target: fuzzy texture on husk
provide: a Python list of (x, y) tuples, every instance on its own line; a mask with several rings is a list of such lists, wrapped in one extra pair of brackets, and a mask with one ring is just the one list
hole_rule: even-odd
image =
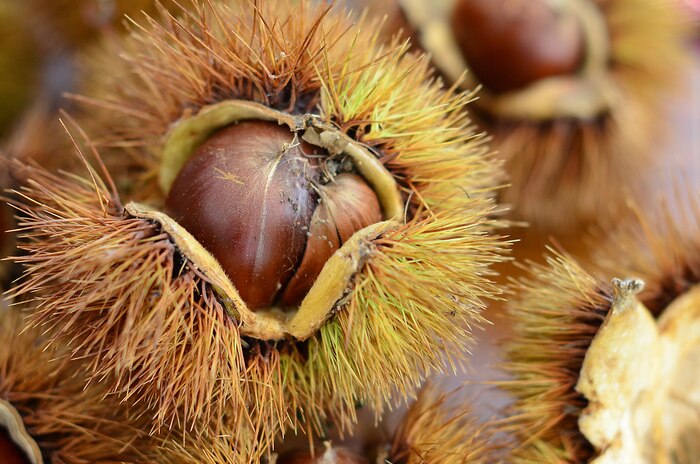
[[(107, 42), (105, 49), (86, 58), (86, 71), (90, 86), (77, 99), (85, 104), (87, 117), (80, 121), (99, 148), (119, 147), (116, 153), (102, 150), (106, 163), (132, 161), (132, 171), (127, 178), (114, 180), (125, 188), (133, 187), (134, 195), (157, 205), (164, 200), (155, 180), (160, 166), (160, 152), (164, 137), (176, 121), (197, 113), (208, 105), (234, 99), (256, 102), (292, 114), (314, 113), (378, 153), (380, 159), (397, 177), (414, 204), (447, 209), (454, 203), (464, 204), (468, 199), (455, 197), (455, 188), (472, 197), (490, 197), (502, 177), (486, 147), (483, 134), (476, 133), (464, 109), (474, 95), (446, 88), (434, 80), (427, 60), (405, 55), (405, 47), (394, 44), (380, 48), (376, 23), (360, 19), (356, 23), (348, 13), (328, 10), (328, 5), (313, 6), (304, 1), (295, 6), (273, 1), (254, 7), (248, 2), (222, 1), (175, 19), (167, 15), (159, 21), (150, 19), (146, 25), (134, 26), (135, 34), (126, 40)], [(232, 23), (233, 32), (223, 28)]]
[(23, 317), (18, 310), (0, 307), (0, 398), (10, 403), (20, 414), (28, 432), (41, 448), (45, 461), (54, 464), (109, 463), (117, 462), (134, 463), (151, 462), (147, 457), (146, 453), (150, 446), (147, 433), (137, 427), (144, 422), (135, 417), (112, 396), (106, 396), (105, 389), (94, 386), (85, 387), (76, 370), (65, 358), (57, 359), (59, 352), (50, 346), (38, 331), (26, 327), (22, 321)]
[(515, 399), (508, 418), (498, 427), (501, 431), (516, 436), (520, 442), (511, 454), (510, 462), (582, 463), (591, 457), (593, 450), (577, 430), (577, 419), (586, 402), (575, 388), (586, 351), (604, 319), (610, 306), (611, 296), (609, 286), (601, 284), (569, 257), (555, 253), (547, 258), (547, 265), (531, 264), (528, 275), (517, 282), (514, 297), (509, 304), (509, 312), (513, 320), (513, 336), (506, 344), (506, 362), (502, 368), (512, 376), (512, 380), (504, 381), (502, 387), (511, 393)]
[(421, 391), (417, 400), (409, 409), (396, 431), (387, 461), (396, 464), (419, 464), (423, 463), (442, 464), (483, 464), (496, 462), (498, 450), (497, 441), (489, 424), (477, 418), (470, 407), (471, 402), (464, 399), (459, 390), (444, 392), (438, 384), (428, 384)]
[(27, 266), (26, 279), (15, 293), (35, 295), (42, 302), (30, 318), (61, 340), (70, 340), (73, 355), (87, 360), (93, 380), (116, 379), (110, 390), (155, 409), (154, 427), (176, 427), (214, 436), (220, 431), (248, 428), (255, 444), (239, 444), (238, 449), (266, 450), (280, 428), (321, 432), (327, 420), (346, 430), (354, 422), (357, 403), (369, 404), (380, 415), (388, 402), (411, 397), (427, 372), (455, 368), (471, 343), (470, 326), (481, 322), (482, 300), (500, 292), (490, 280), (490, 265), (501, 260), (506, 244), (495, 234), (493, 190), (501, 173), (463, 110), (470, 98), (431, 80), (427, 62), (405, 54), (405, 47), (378, 49), (374, 25), (303, 2), (292, 7), (282, 0), (262, 3), (213, 2), (177, 20), (167, 15), (137, 28), (132, 36), (111, 44), (111, 51), (97, 56), (92, 97), (77, 97), (89, 107), (91, 135), (106, 150), (105, 163), (131, 161), (131, 175), (114, 178), (120, 190), (161, 205), (164, 199), (156, 181), (161, 143), (172, 124), (210, 105), (228, 99), (248, 100), (296, 114), (312, 112), (371, 149), (394, 176), (408, 201), (405, 224), (367, 243), (368, 255), (328, 322), (306, 342), (254, 340), (240, 335), (240, 323), (225, 310), (207, 279), (174, 245), (157, 223), (125, 215), (120, 198), (107, 173), (91, 171), (89, 178), (55, 176), (31, 167), (21, 203), (25, 257), (16, 259)]
[[(331, 442), (325, 442), (326, 452), (315, 450), (318, 464), (354, 462), (371, 462), (397, 464), (481, 464), (497, 462), (501, 451), (498, 440), (493, 433), (491, 422), (480, 419), (472, 411), (473, 398), (465, 398), (464, 389), (446, 391), (440, 383), (427, 383), (421, 390), (416, 400), (401, 419), (390, 443), (382, 445), (366, 447), (361, 455), (348, 454), (356, 457), (353, 461), (333, 460), (333, 450), (341, 450), (340, 455), (346, 450), (341, 442), (338, 446), (331, 446)], [(290, 453), (281, 454), (278, 462), (292, 463), (311, 462), (307, 452), (294, 451)]]
[[(672, 301), (700, 282), (700, 194), (690, 189), (679, 186), (673, 196), (661, 202), (646, 204), (635, 202), (628, 202), (634, 219), (619, 227), (603, 248), (596, 253), (594, 260), (599, 275), (617, 274), (638, 277), (645, 281), (645, 286), (639, 298), (657, 318)], [(636, 250), (633, 252), (620, 254), (619, 250)]]
[[(578, 421), (589, 402), (576, 389), (587, 352), (612, 305), (612, 288), (604, 282), (612, 275), (634, 276), (647, 284), (637, 296), (641, 310), (653, 322), (652, 315), (658, 318), (658, 324), (652, 323), (649, 337), (662, 340), (648, 343), (649, 354), (627, 351), (617, 344), (616, 363), (635, 364), (635, 357), (673, 356), (637, 372), (651, 377), (649, 397), (636, 403), (630, 397), (633, 418), (651, 417), (651, 431), (663, 420), (674, 422), (673, 416), (665, 419), (655, 404), (676, 406), (671, 396), (664, 399), (658, 395), (678, 395), (668, 383), (668, 376), (677, 376), (678, 382), (687, 382), (683, 377), (688, 370), (671, 371), (682, 355), (692, 360), (698, 342), (682, 334), (676, 339), (676, 326), (691, 332), (699, 317), (689, 309), (678, 310), (672, 305), (700, 283), (700, 241), (700, 202), (695, 194), (680, 196), (673, 206), (664, 205), (652, 211), (632, 206), (637, 221), (622, 225), (596, 255), (594, 265), (601, 279), (585, 271), (570, 258), (556, 253), (548, 257), (546, 265), (530, 264), (528, 276), (514, 284), (515, 297), (510, 308), (515, 334), (506, 344), (508, 362), (503, 367), (514, 378), (500, 384), (516, 398), (509, 417), (500, 424), (498, 429), (518, 438), (519, 444), (514, 446), (509, 459), (513, 462), (584, 463), (596, 457), (596, 451), (580, 431)], [(664, 446), (653, 450), (628, 448), (641, 456), (653, 452), (666, 459), (674, 452), (679, 462), (696, 462), (698, 450), (676, 430), (680, 435), (664, 439)], [(587, 361), (586, 380), (577, 387), (591, 395), (591, 386), (603, 380), (590, 377), (604, 357), (599, 355)], [(597, 386), (596, 408), (607, 407), (605, 392)], [(698, 384), (689, 383), (683, 387), (686, 395), (692, 395)], [(597, 351), (605, 353), (605, 341), (599, 341)], [(620, 442), (610, 443), (610, 452), (615, 451)], [(692, 399), (687, 399), (686, 408), (692, 408)], [(620, 323), (629, 330), (631, 321)], [(611, 455), (602, 454), (600, 459), (611, 459)], [(603, 422), (612, 427), (609, 417)], [(656, 368), (672, 369), (665, 373)], [(630, 386), (620, 385), (619, 391)]]
[[(16, 260), (28, 266), (29, 280), (14, 291), (20, 294), (30, 290), (40, 296), (41, 305), (31, 316), (35, 323), (53, 325), (56, 337), (72, 340), (71, 348), (75, 356), (87, 357), (92, 375), (96, 381), (112, 374), (117, 380), (113, 389), (156, 410), (155, 424), (192, 428), (213, 416), (238, 427), (251, 422), (265, 443), (271, 443), (279, 427), (304, 425), (320, 429), (327, 416), (345, 428), (355, 420), (356, 401), (368, 402), (379, 414), (395, 388), (406, 398), (425, 371), (444, 369), (445, 356), (457, 363), (471, 337), (466, 324), (479, 323), (478, 298), (497, 291), (482, 274), (488, 274), (487, 263), (498, 260), (499, 239), (486, 234), (482, 228), (489, 220), (462, 210), (409, 223), (397, 231), (374, 241), (372, 258), (355, 278), (347, 303), (306, 345), (241, 339), (236, 321), (229, 316), (202, 274), (186, 262), (156, 223), (126, 217), (103, 185), (97, 196), (92, 181), (76, 178), (63, 179), (35, 169), (23, 194), (39, 205), (36, 209), (22, 209), (21, 234), (32, 242), (21, 246), (31, 254)], [(460, 247), (442, 251), (438, 245), (447, 240)], [(64, 268), (60, 281), (52, 273)], [(64, 279), (82, 284), (66, 286)], [(481, 269), (467, 269), (482, 261)], [(420, 290), (433, 287), (435, 294)]]
[[(541, 122), (517, 118), (501, 118), (490, 113), (486, 97), (474, 105), (475, 119), (484, 130), (493, 136), (494, 143), (510, 177), (510, 187), (502, 191), (501, 202), (512, 205), (515, 217), (527, 221), (541, 232), (576, 233), (583, 224), (598, 222), (601, 217), (613, 217), (623, 211), (624, 195), (632, 191), (642, 194), (643, 180), (654, 171), (652, 166), (662, 161), (657, 150), (668, 131), (663, 116), (665, 100), (683, 85), (682, 77), (689, 59), (685, 45), (688, 34), (687, 22), (683, 20), (683, 12), (675, 5), (664, 0), (593, 0), (608, 31), (609, 53), (606, 72), (608, 109), (594, 118), (556, 117)], [(378, 12), (390, 11), (385, 36), (395, 35), (402, 26), (403, 36), (418, 40), (416, 47), (422, 50), (420, 35), (401, 12), (396, 0), (392, 9), (383, 2), (358, 2)], [(449, 28), (449, 13), (454, 0), (436, 0), (435, 21), (444, 21), (444, 28)], [(481, 91), (488, 97), (488, 90)]]

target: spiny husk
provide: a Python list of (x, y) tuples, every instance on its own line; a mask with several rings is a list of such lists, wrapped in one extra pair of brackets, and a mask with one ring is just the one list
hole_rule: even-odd
[[(491, 422), (479, 419), (473, 412), (470, 405), (474, 399), (466, 400), (463, 389), (446, 391), (437, 383), (427, 383), (421, 390), (416, 400), (401, 419), (393, 436), (387, 443), (364, 444), (362, 454), (352, 453), (345, 443), (324, 442), (325, 450), (315, 449), (315, 455), (322, 463), (349, 462), (342, 459), (336, 460), (333, 451), (345, 452), (357, 457), (358, 462), (371, 462), (393, 464), (470, 464), (494, 463), (498, 462), (501, 449), (491, 427)], [(298, 450), (280, 454), (280, 459), (284, 462), (298, 462), (292, 458), (306, 457), (310, 453)]]
[[(71, 145), (65, 134), (65, 130), (55, 111), (50, 108), (50, 104), (42, 99), (38, 99), (31, 107), (27, 109), (7, 140), (0, 149), (0, 196), (5, 197), (10, 189), (15, 188), (23, 183), (23, 169), (16, 169), (19, 163), (36, 163), (51, 171), (57, 171), (81, 166), (80, 159), (71, 152), (71, 156), (61, 156), (66, 152), (65, 147)], [(0, 289), (9, 288), (12, 279), (17, 277), (19, 269), (6, 258), (16, 253), (16, 235), (13, 230), (16, 226), (12, 210), (4, 200), (0, 200)]]
[(18, 411), (28, 432), (40, 447), (45, 459), (54, 464), (104, 463), (123, 462), (135, 463), (150, 462), (145, 454), (149, 442), (147, 434), (137, 427), (143, 421), (123, 407), (112, 397), (108, 397), (105, 390), (95, 386), (85, 387), (84, 383), (76, 376), (78, 371), (66, 363), (66, 359), (56, 359), (60, 352), (47, 345), (47, 341), (35, 330), (27, 328), (22, 321), (22, 317), (16, 309), (0, 308), (0, 399), (5, 400)]
[[(115, 390), (124, 392), (127, 397), (139, 394), (144, 387), (153, 390), (147, 405), (159, 410), (158, 423), (177, 418), (173, 404), (184, 408), (184, 414), (195, 419), (201, 414), (222, 415), (221, 404), (213, 398), (230, 396), (228, 381), (238, 375), (236, 367), (243, 363), (240, 357), (241, 343), (235, 323), (230, 320), (210, 288), (200, 288), (204, 281), (194, 270), (180, 268), (175, 247), (155, 225), (147, 221), (125, 218), (119, 202), (97, 176), (92, 177), (98, 184), (74, 176), (62, 178), (36, 168), (28, 175), (32, 189), (20, 194), (37, 209), (21, 208), (20, 228), (26, 230), (27, 244), (22, 246), (32, 253), (32, 257), (19, 257), (15, 261), (29, 265), (28, 273), (34, 278), (14, 288), (13, 293), (22, 294), (27, 288), (47, 294), (32, 316), (38, 325), (60, 326), (75, 356), (86, 357), (96, 382), (112, 371), (119, 381)], [(56, 269), (70, 268), (65, 276), (83, 283), (64, 292), (54, 293), (62, 284), (53, 274)], [(222, 373), (222, 378), (212, 378), (209, 369)], [(46, 240), (46, 234), (56, 234), (58, 241)], [(154, 337), (164, 343), (154, 343)]]
[(460, 391), (442, 392), (436, 384), (428, 384), (421, 392), (417, 400), (408, 411), (395, 435), (387, 462), (409, 464), (480, 464), (498, 462), (496, 439), (488, 423), (481, 422), (473, 413), (467, 401), (457, 405), (455, 401), (465, 401), (456, 393)]
[(119, 202), (93, 171), (91, 179), (57, 177), (39, 169), (31, 169), (29, 186), (20, 193), (25, 199), (20, 226), (28, 255), (15, 259), (27, 266), (27, 280), (15, 289), (17, 295), (32, 292), (38, 300), (38, 308), (31, 316), (34, 324), (53, 329), (53, 336), (69, 342), (75, 358), (86, 358), (94, 381), (115, 378), (111, 390), (156, 410), (154, 424), (196, 429), (198, 424), (221, 418), (216, 427), (236, 430), (244, 425), (253, 427), (266, 449), (279, 429), (303, 427), (320, 431), (326, 418), (346, 427), (355, 420), (356, 402), (369, 403), (380, 415), (386, 402), (398, 391), (400, 399), (411, 395), (426, 371), (439, 370), (461, 358), (471, 341), (469, 326), (481, 322), (482, 298), (499, 292), (488, 279), (490, 264), (501, 259), (502, 240), (487, 233), (489, 207), (479, 216), (466, 208), (417, 219), (373, 242), (371, 258), (356, 276), (346, 300), (338, 303), (338, 313), (302, 346), (289, 341), (269, 342), (241, 338), (237, 321), (230, 317), (204, 276), (179, 254), (167, 235), (151, 222), (125, 217)]
[(94, 381), (115, 373), (112, 390), (155, 409), (154, 427), (178, 425), (192, 430), (217, 418), (215, 428), (251, 427), (266, 449), (278, 429), (320, 430), (328, 419), (346, 429), (355, 419), (356, 403), (369, 403), (379, 415), (395, 392), (402, 399), (412, 395), (426, 372), (454, 366), (471, 342), (469, 326), (481, 322), (482, 299), (499, 292), (489, 279), (489, 265), (500, 260), (504, 240), (488, 233), (494, 227), (492, 189), (500, 173), (479, 136), (475, 135), (463, 109), (471, 97), (431, 81), (427, 62), (405, 54), (405, 47), (378, 49), (374, 25), (362, 22), (354, 27), (347, 15), (337, 15), (320, 6), (276, 0), (263, 3), (211, 2), (178, 20), (164, 13), (160, 23), (152, 19), (95, 59), (93, 97), (84, 97), (98, 144), (109, 146), (108, 163), (131, 156), (133, 175), (116, 178), (118, 186), (139, 185), (137, 197), (149, 197), (156, 206), (164, 200), (156, 182), (162, 138), (178, 120), (226, 99), (248, 100), (296, 114), (313, 113), (375, 151), (409, 198), (405, 225), (372, 241), (366, 263), (352, 280), (347, 296), (336, 304), (336, 314), (306, 343), (274, 342), (240, 337), (239, 322), (228, 315), (205, 277), (175, 247), (167, 235), (150, 221), (125, 216), (118, 196), (107, 180), (55, 177), (34, 168), (22, 207), (26, 252), (27, 279), (17, 290), (17, 294), (33, 293), (42, 302), (31, 318), (63, 341), (70, 341), (74, 357), (87, 359)]
[[(597, 453), (581, 432), (583, 426), (590, 438), (599, 444), (600, 462), (616, 462), (612, 453), (633, 453), (645, 462), (661, 462), (673, 453), (680, 462), (695, 462), (697, 450), (680, 435), (669, 436), (657, 443), (658, 436), (644, 434), (669, 429), (662, 421), (687, 423), (687, 417), (674, 417), (674, 395), (672, 378), (683, 383), (688, 368), (675, 367), (684, 355), (692, 360), (699, 342), (691, 338), (698, 321), (697, 311), (676, 308), (699, 282), (700, 245), (698, 238), (700, 211), (696, 194), (690, 194), (667, 206), (646, 210), (634, 206), (637, 221), (624, 225), (614, 233), (595, 259), (595, 265), (602, 276), (623, 275), (641, 278), (647, 287), (630, 302), (619, 297), (617, 314), (610, 286), (582, 269), (568, 257), (556, 253), (548, 258), (548, 266), (531, 264), (528, 276), (515, 284), (516, 295), (510, 310), (515, 323), (513, 338), (506, 344), (508, 361), (504, 367), (514, 378), (501, 384), (516, 397), (510, 417), (499, 424), (499, 429), (517, 436), (520, 443), (511, 454), (511, 462), (557, 462), (582, 463), (594, 458)], [(627, 429), (644, 438), (636, 449), (625, 436), (611, 438), (621, 414), (633, 419)], [(609, 432), (602, 439), (592, 422), (603, 415), (603, 407), (608, 415), (602, 420)], [(607, 393), (629, 391), (624, 405)], [(684, 394), (692, 395), (698, 384), (684, 383)], [(627, 342), (615, 330), (623, 334), (632, 330), (639, 332)], [(620, 385), (603, 388), (604, 383), (620, 381)], [(606, 362), (615, 363), (614, 373), (600, 374), (611, 371)], [(589, 348), (595, 339), (597, 348), (589, 356)], [(692, 399), (683, 405), (692, 414)], [(607, 334), (601, 327), (605, 319), (608, 327)], [(656, 448), (649, 450), (649, 443), (655, 443)], [(637, 309), (624, 311), (624, 305)], [(659, 453), (653, 459), (649, 453)]]
[(259, 464), (263, 462), (268, 452), (259, 440), (250, 435), (253, 431), (252, 427), (245, 426), (236, 428), (229, 428), (227, 433), (213, 434), (207, 433), (196, 435), (181, 431), (176, 431), (156, 449), (151, 454), (156, 462), (160, 464), (215, 464), (226, 463)]
[(700, 458), (700, 443), (693, 439), (700, 431), (700, 420), (696, 412), (700, 409), (700, 382), (695, 368), (700, 360), (700, 286), (695, 286), (669, 304), (657, 322), (636, 296), (643, 285), (642, 280), (630, 279), (623, 281), (614, 278), (615, 297), (608, 316), (588, 349), (575, 390), (582, 393), (588, 402), (578, 421), (579, 430), (595, 447), (597, 455), (591, 462), (596, 464), (639, 463), (647, 464), (676, 463), (696, 463)]
[(576, 232), (582, 223), (600, 221), (601, 217), (611, 217), (623, 211), (624, 195), (631, 190), (638, 191), (654, 165), (663, 162), (657, 151), (668, 129), (660, 116), (670, 93), (678, 89), (686, 58), (684, 45), (685, 29), (675, 6), (663, 0), (596, 0), (608, 27), (610, 44), (609, 75), (617, 97), (604, 114), (592, 120), (557, 119), (544, 123), (532, 123), (525, 121), (493, 121), (487, 115), (483, 119), (483, 127), (492, 134), (511, 177), (511, 187), (503, 192), (502, 201), (514, 204), (516, 214), (541, 229)]
[[(11, 210), (4, 205), (0, 205), (0, 258), (5, 258), (15, 252), (14, 243), (14, 236), (7, 230), (11, 230), (12, 226), (12, 221)], [(5, 261), (0, 263), (0, 290), (5, 289), (9, 284), (11, 272), (11, 266), (9, 262)]]
[[(595, 398), (586, 390), (580, 389), (599, 404), (589, 413), (585, 424), (581, 422), (581, 429), (587, 431), (593, 441), (600, 441), (606, 448), (596, 462), (616, 462), (620, 456), (636, 455), (646, 462), (668, 462), (691, 463), (700, 460), (700, 451), (694, 438), (700, 430), (698, 416), (700, 384), (695, 368), (700, 359), (700, 194), (687, 188), (678, 188), (675, 196), (651, 207), (631, 201), (635, 220), (620, 227), (595, 257), (601, 273), (610, 273), (614, 269), (642, 279), (646, 286), (637, 296), (647, 314), (657, 317), (657, 323), (647, 330), (646, 341), (640, 348), (639, 360), (633, 359), (628, 363), (645, 366), (634, 383), (640, 385), (647, 381), (651, 386), (637, 396), (628, 395), (631, 425), (622, 425), (635, 433), (612, 434), (616, 429), (610, 418), (614, 416), (615, 408), (623, 410), (625, 404), (606, 394), (601, 378), (583, 384), (594, 386)], [(620, 250), (637, 250), (614, 259), (612, 255)], [(630, 322), (621, 320), (620, 324), (629, 330)], [(601, 424), (599, 414), (608, 414)], [(638, 338), (644, 338), (640, 327)], [(626, 385), (616, 390), (631, 389)], [(596, 409), (605, 409), (597, 415)]]
[(504, 368), (513, 379), (501, 383), (515, 398), (508, 418), (498, 425), (499, 431), (515, 435), (520, 442), (511, 453), (510, 462), (523, 463), (537, 462), (546, 463), (583, 463), (592, 456), (593, 450), (580, 433), (577, 426), (578, 415), (585, 404), (583, 397), (574, 389), (588, 347), (603, 321), (611, 303), (611, 292), (570, 258), (554, 252), (547, 260), (547, 265), (530, 264), (528, 275), (516, 283), (514, 297), (509, 304), (509, 311), (514, 322), (513, 328), (514, 336), (507, 342)]
[[(0, 258), (5, 258), (14, 252), (14, 236), (7, 231), (12, 230), (12, 213), (10, 208), (4, 203), (0, 201)], [(4, 189), (8, 187), (10, 183), (9, 170), (9, 158), (4, 150), (0, 150), (0, 189)], [(0, 290), (4, 289), (7, 284), (10, 273), (10, 263), (0, 261)]]
[[(656, 154), (668, 129), (661, 115), (668, 96), (682, 86), (683, 70), (688, 61), (685, 42), (688, 30), (678, 6), (664, 0), (590, 0), (598, 10), (609, 34), (602, 41), (609, 41), (609, 58), (605, 62), (605, 91), (602, 96), (607, 102), (607, 109), (597, 117), (556, 117), (532, 120), (520, 117), (502, 117), (488, 107), (492, 97), (486, 90), (474, 109), (477, 121), (493, 138), (510, 178), (510, 187), (501, 194), (502, 202), (514, 205), (514, 214), (541, 230), (574, 233), (585, 223), (596, 222), (603, 216), (612, 217), (623, 209), (623, 196), (628, 190), (641, 191), (642, 181), (653, 170), (649, 168), (662, 161)], [(417, 40), (418, 47), (422, 47), (420, 31), (407, 22), (399, 7), (400, 0), (393, 0), (394, 7), (386, 28), (392, 34), (398, 33), (398, 24), (403, 28), (403, 36)], [(451, 36), (448, 14), (453, 10), (454, 0), (436, 0), (430, 4), (442, 23), (441, 34)], [(465, 64), (449, 62), (443, 65), (435, 61), (446, 75), (458, 75)], [(381, 2), (359, 2), (379, 11), (393, 9), (374, 5)], [(518, 96), (524, 92), (516, 92), (504, 96)], [(533, 101), (530, 110), (541, 102)], [(427, 49), (435, 55), (442, 51)], [(475, 77), (468, 74), (473, 83)]]
[[(639, 298), (655, 316), (659, 316), (670, 302), (700, 282), (700, 194), (688, 188), (679, 187), (673, 197), (664, 201), (645, 204), (634, 201), (628, 202), (634, 219), (617, 228), (604, 247), (597, 252), (594, 261), (598, 265), (597, 273), (603, 275), (618, 274), (638, 277), (645, 281), (645, 287)], [(621, 253), (617, 250), (636, 250), (633, 252)]]
[(155, 182), (163, 139), (175, 122), (218, 102), (233, 99), (253, 101), (292, 114), (313, 113), (378, 152), (381, 161), (397, 176), (414, 203), (448, 209), (453, 203), (466, 204), (469, 199), (455, 193), (455, 188), (472, 196), (490, 196), (500, 176), (481, 135), (475, 134), (466, 113), (461, 111), (473, 96), (442, 88), (441, 83), (430, 80), (431, 71), (426, 60), (405, 55), (405, 46), (378, 47), (377, 24), (362, 20), (356, 24), (343, 12), (328, 12), (328, 5), (294, 4), (277, 0), (254, 5), (250, 2), (213, 2), (176, 20), (168, 15), (136, 27), (132, 37), (107, 44), (104, 52), (91, 54), (87, 71), (93, 85), (77, 98), (85, 103), (88, 116), (83, 122), (97, 146), (118, 147), (117, 152), (105, 152), (105, 160), (132, 158), (135, 172), (123, 183), (133, 183), (141, 172), (140, 199), (150, 193), (153, 204), (163, 200)]

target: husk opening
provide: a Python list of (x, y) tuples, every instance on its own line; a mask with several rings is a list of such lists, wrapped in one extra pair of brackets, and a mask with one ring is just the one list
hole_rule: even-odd
[(398, 186), (392, 175), (369, 150), (313, 115), (293, 115), (277, 111), (259, 103), (239, 100), (227, 100), (204, 108), (196, 115), (181, 119), (169, 132), (164, 143), (159, 175), (159, 183), (164, 192), (168, 192), (179, 172), (198, 146), (216, 131), (230, 124), (251, 119), (277, 122), (288, 126), (293, 133), (301, 133), (302, 140), (327, 150), (331, 156), (345, 154), (351, 158), (355, 167), (374, 190), (379, 200), (386, 222), (375, 224), (355, 233), (325, 264), (321, 273), (296, 312), (291, 315), (275, 307), (253, 312), (244, 302), (219, 263), (194, 237), (167, 215), (134, 203), (126, 207), (132, 216), (157, 221), (173, 239), (184, 256), (203, 272), (212, 283), (230, 313), (242, 322), (241, 334), (264, 340), (278, 340), (290, 335), (302, 341), (310, 337), (332, 313), (333, 309), (349, 287), (351, 278), (359, 269), (369, 253), (368, 242), (385, 232), (397, 228), (404, 209)]

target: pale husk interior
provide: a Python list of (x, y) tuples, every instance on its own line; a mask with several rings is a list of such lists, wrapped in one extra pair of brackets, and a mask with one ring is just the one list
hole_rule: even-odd
[(700, 361), (700, 286), (696, 286), (673, 301), (657, 322), (634, 294), (642, 288), (633, 281), (615, 281), (616, 297), (604, 324), (593, 340), (585, 358), (577, 388), (590, 402), (579, 418), (580, 430), (600, 454), (591, 462), (597, 463), (691, 463), (700, 458), (700, 446), (694, 438), (700, 430), (700, 378), (697, 373), (697, 366)]

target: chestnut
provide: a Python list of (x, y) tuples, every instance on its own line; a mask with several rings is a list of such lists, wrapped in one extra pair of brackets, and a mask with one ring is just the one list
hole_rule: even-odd
[(275, 122), (251, 120), (231, 125), (219, 130), (201, 144), (178, 173), (166, 200), (166, 212), (200, 242), (219, 262), (249, 307), (255, 309), (278, 305), (284, 307), (298, 305), (311, 287), (328, 259), (354, 232), (382, 220), (382, 213), (377, 196), (363, 178), (355, 172), (351, 162), (331, 157), (322, 149), (303, 141), (286, 127)]
[(585, 38), (582, 24), (572, 15), (556, 11), (544, 0), (458, 0), (451, 16), (451, 27), (458, 46), (470, 69), (484, 86), (492, 92), (501, 93), (522, 89), (541, 79), (554, 76), (577, 73), (585, 61)]
[(0, 425), (0, 462), (7, 464), (29, 464), (29, 461), (24, 452), (13, 440), (5, 428)]

